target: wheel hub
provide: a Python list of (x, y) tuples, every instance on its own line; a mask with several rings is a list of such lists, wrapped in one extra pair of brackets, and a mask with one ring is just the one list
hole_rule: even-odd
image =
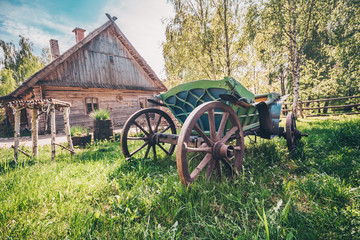
[(215, 143), (213, 147), (213, 156), (217, 159), (225, 158), (228, 159), (233, 157), (234, 155), (234, 147), (230, 145), (227, 145), (219, 141)]
[(156, 144), (156, 135), (155, 134), (151, 134), (148, 136), (148, 140), (147, 140), (150, 145), (152, 146)]

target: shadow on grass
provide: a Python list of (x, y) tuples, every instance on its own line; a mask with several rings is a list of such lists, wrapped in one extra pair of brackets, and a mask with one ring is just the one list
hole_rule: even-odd
[(33, 159), (30, 159), (25, 162), (19, 162), (11, 161), (1, 165), (0, 168), (0, 174), (4, 174), (6, 172), (10, 170), (13, 170), (19, 166), (31, 166), (35, 164), (37, 162)]
[(116, 169), (110, 174), (110, 179), (118, 178), (122, 175), (131, 174), (135, 175), (140, 178), (152, 177), (159, 176), (167, 175), (171, 169), (176, 168), (176, 163), (173, 156), (167, 156), (162, 158), (158, 157), (157, 159), (152, 158), (144, 159), (133, 159), (130, 161), (127, 160)]
[(99, 141), (95, 142), (90, 145), (87, 145), (83, 152), (79, 153), (76, 157), (77, 160), (82, 161), (110, 161), (112, 162), (119, 159), (123, 158), (123, 156), (121, 150), (120, 145), (118, 142), (114, 142), (108, 141), (104, 140), (106, 141)]

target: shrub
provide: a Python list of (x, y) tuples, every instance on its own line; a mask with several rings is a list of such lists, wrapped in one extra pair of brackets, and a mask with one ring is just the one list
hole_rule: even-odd
[(97, 109), (99, 110), (94, 110), (94, 111), (90, 113), (90, 117), (91, 117), (95, 120), (109, 120), (110, 118), (110, 114), (111, 116), (110, 112), (105, 109)]
[(72, 137), (75, 137), (88, 136), (90, 132), (90, 129), (86, 127), (80, 126), (72, 126), (70, 129), (70, 133)]

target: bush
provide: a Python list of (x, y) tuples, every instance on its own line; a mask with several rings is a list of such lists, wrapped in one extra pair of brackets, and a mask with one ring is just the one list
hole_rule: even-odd
[(109, 120), (110, 118), (110, 114), (111, 116), (110, 112), (105, 109), (97, 109), (99, 110), (94, 110), (94, 111), (90, 113), (90, 117), (91, 117), (95, 120)]
[(80, 126), (72, 126), (70, 129), (70, 133), (72, 137), (77, 137), (88, 136), (90, 133), (90, 129), (86, 127)]

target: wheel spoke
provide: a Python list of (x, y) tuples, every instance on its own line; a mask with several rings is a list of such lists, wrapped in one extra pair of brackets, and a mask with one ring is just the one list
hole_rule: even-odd
[(162, 146), (158, 143), (157, 144), (168, 156), (169, 154), (169, 152)]
[(208, 110), (208, 117), (210, 129), (210, 139), (214, 141), (217, 139), (215, 139), (216, 137), (215, 120), (214, 112), (214, 108), (213, 110), (212, 108)]
[(145, 155), (144, 159), (145, 157), (145, 160), (148, 156), (149, 152), (151, 148), (151, 147), (152, 146), (148, 145)]
[(163, 131), (162, 129), (161, 133), (167, 132), (166, 131), (171, 128), (170, 124), (169, 126), (167, 126)]
[(142, 131), (148, 136), (150, 136), (150, 134), (140, 125), (135, 121), (134, 120), (134, 124)]
[(216, 160), (214, 159), (212, 159), (209, 164), (207, 170), (206, 176), (207, 180), (209, 180), (211, 176), (214, 169), (215, 163)]
[(217, 139), (221, 139), (222, 136), (224, 132), (226, 125), (229, 115), (229, 112), (224, 112), (222, 118), (221, 122), (219, 126), (217, 135)]
[(229, 161), (227, 159), (223, 158), (221, 160), (231, 171), (232, 172), (236, 173), (236, 172)]
[(229, 139), (238, 129), (238, 128), (237, 126), (233, 126), (232, 130), (231, 128), (230, 130), (221, 140), (222, 143), (226, 143)]
[(201, 129), (197, 123), (196, 123), (194, 127), (194, 128), (204, 140), (208, 145), (208, 146), (212, 146), (213, 144), (212, 142), (205, 134)]
[(147, 138), (149, 137), (127, 137), (128, 140), (144, 140), (144, 141), (149, 139)]
[(132, 156), (143, 148), (149, 143), (147, 142), (144, 143), (144, 144), (131, 153), (130, 154), (130, 158)]
[(210, 147), (203, 147), (197, 148), (187, 147), (187, 145), (188, 144), (184, 143), (185, 144), (185, 148), (187, 152), (205, 152), (210, 153), (212, 152), (212, 148)]
[(242, 147), (241, 149), (241, 146), (236, 146), (235, 145), (234, 150), (239, 151), (241, 151)]
[(148, 123), (149, 132), (152, 133), (153, 133), (153, 130), (152, 130), (150, 121), (148, 112), (145, 113), (147, 123)]
[(212, 158), (212, 154), (208, 153), (209, 154), (206, 154), (202, 161), (199, 164), (193, 171), (190, 175), (191, 179), (194, 180), (205, 166), (209, 163)]
[(160, 116), (154, 130), (154, 133), (157, 133), (158, 129), (159, 126), (161, 121), (162, 115), (160, 115)]

